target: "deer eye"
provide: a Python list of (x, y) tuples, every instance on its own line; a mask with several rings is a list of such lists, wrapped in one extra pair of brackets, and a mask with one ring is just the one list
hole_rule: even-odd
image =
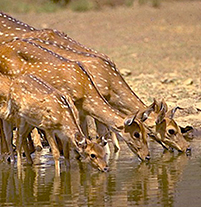
[(134, 138), (135, 137), (139, 139), (140, 137), (140, 133), (139, 132), (135, 132), (134, 134)]
[(172, 135), (176, 134), (175, 130), (173, 129), (169, 129), (168, 132), (171, 136)]
[(96, 157), (96, 155), (94, 154), (92, 154), (90, 155), (92, 159), (95, 159)]

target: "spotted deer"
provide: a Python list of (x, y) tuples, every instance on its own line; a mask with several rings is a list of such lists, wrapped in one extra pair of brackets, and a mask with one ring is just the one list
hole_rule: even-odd
[[(31, 40), (37, 43), (43, 44), (43, 48), (44, 46), (46, 47), (48, 43), (49, 45), (49, 50), (53, 49), (53, 52), (58, 46), (60, 50), (56, 51), (60, 53), (60, 55), (65, 54), (68, 59), (75, 59), (77, 58), (73, 56), (77, 54), (78, 54), (78, 59), (81, 58), (84, 53), (84, 57), (89, 55), (92, 56), (93, 53), (94, 57), (99, 56), (104, 61), (105, 59), (114, 65), (106, 55), (97, 52), (80, 44), (63, 33), (60, 32), (55, 30), (47, 29), (42, 30), (38, 30), (24, 23), (19, 21), (8, 15), (3, 13), (0, 13), (0, 20), (2, 24), (0, 28), (1, 30), (0, 37), (2, 40), (2, 44), (3, 44), (8, 41), (18, 37), (25, 38), (31, 38)], [(103, 135), (108, 134), (108, 129), (106, 129), (104, 125), (99, 122), (98, 122), (97, 126), (99, 130), (99, 134), (101, 138)], [(112, 139), (114, 144), (115, 150), (115, 151), (119, 150), (119, 145), (113, 133), (112, 135)], [(64, 49), (64, 48), (69, 52), (67, 56)], [(87, 120), (88, 119), (84, 119), (82, 122), (84, 127), (85, 120)], [(48, 40), (51, 40), (51, 43), (49, 44)], [(66, 40), (68, 44), (66, 49)], [(37, 37), (37, 40), (32, 38)], [(74, 54), (71, 54), (73, 50)], [(83, 62), (84, 62), (84, 58), (82, 58)], [(140, 125), (137, 126), (140, 128)], [(95, 67), (95, 65), (92, 66)], [(102, 77), (101, 80), (103, 80)], [(100, 85), (99, 82), (98, 85)], [(87, 134), (87, 132), (84, 133)], [(79, 50), (79, 55), (78, 53)], [(98, 65), (98, 60), (97, 63)]]
[(117, 133), (121, 133), (124, 140), (135, 154), (136, 153), (142, 160), (149, 158), (149, 154), (146, 137), (146, 133), (142, 132), (139, 132), (139, 127), (137, 129), (138, 136), (136, 138), (136, 124), (138, 127), (138, 124), (135, 119), (131, 116), (127, 118), (119, 112), (112, 108), (99, 92), (91, 77), (80, 62), (76, 61), (71, 61), (37, 44), (26, 40), (16, 39), (8, 43), (0, 45), (0, 72), (5, 75), (15, 78), (24, 73), (31, 73), (37, 76), (53, 86), (65, 95), (69, 94), (72, 98), (81, 115), (84, 116), (89, 115), (108, 126)]
[[(139, 116), (142, 117), (143, 112), (145, 112), (147, 107), (131, 89), (122, 77), (112, 61), (105, 55), (86, 47), (72, 39), (65, 34), (55, 30), (47, 29), (42, 30), (38, 30), (7, 15), (2, 13), (0, 15), (2, 22), (3, 27), (2, 30), (7, 32), (1, 32), (2, 39), (11, 39), (11, 36), (19, 36), (25, 38), (32, 38), (36, 37), (42, 40), (31, 40), (34, 41), (41, 41), (40, 44), (46, 44), (45, 48), (46, 47), (52, 50), (65, 57), (70, 58), (73, 60), (78, 60), (84, 64), (86, 68), (94, 78), (100, 91), (113, 107), (114, 107), (126, 114), (131, 114), (137, 110), (140, 110)], [(175, 146), (176, 149), (180, 151), (184, 151), (188, 149), (188, 144), (183, 138), (180, 128), (174, 120), (173, 118), (173, 114), (169, 117), (167, 116), (168, 112), (166, 115), (166, 120), (169, 119), (168, 123), (169, 129), (172, 124), (172, 129), (176, 132), (171, 135), (172, 139), (171, 141)], [(157, 133), (153, 133), (152, 129), (152, 137), (157, 141), (161, 143), (165, 146), (164, 142), (169, 143), (170, 137), (168, 132), (167, 128), (163, 128), (165, 132), (161, 138), (156, 136)], [(146, 124), (149, 126), (153, 126), (153, 124), (157, 119), (158, 113), (155, 112), (151, 114), (149, 119), (147, 119)], [(122, 88), (119, 91), (119, 85)], [(11, 33), (12, 30), (12, 35), (8, 35)], [(16, 28), (18, 29), (16, 34)], [(92, 57), (95, 60), (91, 60)]]
[[(17, 120), (18, 132), (17, 149), (19, 165), (21, 164), (20, 158), (21, 156), (21, 145), (25, 140), (25, 138), (34, 126), (35, 127), (42, 129), (46, 132), (47, 138), (53, 153), (55, 164), (55, 171), (58, 176), (60, 171), (59, 162), (60, 153), (56, 141), (56, 137), (60, 139), (63, 147), (64, 156), (66, 160), (66, 164), (69, 165), (69, 143), (86, 159), (91, 160), (92, 165), (103, 171), (107, 171), (108, 169), (103, 148), (96, 143), (94, 143), (88, 140), (86, 141), (78, 123), (77, 110), (69, 96), (64, 96), (57, 90), (36, 76), (30, 74), (26, 74), (13, 80), (10, 84), (9, 92), (5, 94), (4, 93), (0, 94), (5, 97), (6, 102), (1, 108), (1, 118), (5, 119), (11, 122), (15, 119)], [(2, 82), (9, 78), (2, 75), (0, 78)], [(82, 142), (81, 148), (78, 144)]]
[[(29, 38), (30, 41), (38, 44), (45, 48), (49, 49), (64, 57), (72, 60), (81, 62), (88, 72), (95, 83), (100, 92), (104, 97), (112, 106), (123, 114), (127, 115), (138, 112), (138, 118), (142, 119), (147, 126), (151, 136), (164, 147), (170, 146), (180, 151), (184, 151), (189, 150), (189, 145), (184, 138), (179, 127), (173, 118), (176, 110), (171, 110), (168, 112), (167, 108), (167, 104), (163, 101), (159, 103), (155, 100), (151, 106), (147, 107), (132, 90), (125, 81), (115, 66), (111, 61), (108, 61), (97, 55), (78, 51), (68, 46), (60, 45), (56, 43), (49, 41), (45, 41), (41, 39), (35, 38)], [(156, 120), (161, 119), (162, 113), (164, 119), (162, 120), (166, 122), (165, 128), (159, 126), (163, 123)], [(158, 131), (159, 128), (164, 130), (164, 133)], [(99, 132), (103, 131), (102, 126), (99, 131)], [(154, 124), (156, 128), (153, 130)], [(102, 137), (105, 134), (101, 134)], [(169, 133), (171, 130), (172, 134)]]

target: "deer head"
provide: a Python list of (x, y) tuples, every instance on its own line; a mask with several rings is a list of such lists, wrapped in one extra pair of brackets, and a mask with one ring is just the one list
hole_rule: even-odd
[(177, 107), (170, 111), (166, 114), (165, 113), (163, 109), (162, 110), (158, 115), (156, 122), (156, 133), (162, 138), (162, 142), (163, 142), (169, 146), (176, 149), (181, 152), (190, 151), (189, 144), (184, 138), (180, 128), (177, 124), (173, 118), (175, 112)]
[(174, 119), (174, 115), (177, 109), (182, 109), (178, 107), (173, 108), (173, 109), (168, 111), (168, 109), (167, 104), (166, 104), (163, 99), (159, 104), (155, 99), (154, 101), (145, 113), (141, 115), (142, 119), (146, 117), (146, 113), (150, 114), (150, 112), (154, 112), (156, 118), (155, 121), (155, 132), (153, 129), (153, 134), (155, 133), (154, 139), (159, 142), (161, 142), (165, 147), (169, 146), (178, 150), (182, 152), (190, 150), (188, 142), (184, 139), (184, 138), (180, 128)]
[(86, 139), (84, 144), (84, 146), (82, 142), (82, 146), (83, 152), (82, 150), (81, 154), (85, 159), (85, 161), (89, 161), (92, 165), (93, 167), (97, 168), (101, 171), (103, 172), (107, 172), (109, 169), (106, 160), (106, 155), (104, 150), (102, 146), (99, 145), (99, 144), (88, 139)]
[[(128, 139), (124, 139), (128, 145), (131, 150), (138, 155), (138, 157), (142, 160), (149, 160), (150, 158), (150, 156), (147, 144), (147, 134), (143, 124), (141, 121), (136, 119), (137, 114), (130, 118), (126, 119), (124, 123), (124, 132), (129, 134), (130, 136), (130, 138)], [(124, 136), (126, 136), (125, 134)]]

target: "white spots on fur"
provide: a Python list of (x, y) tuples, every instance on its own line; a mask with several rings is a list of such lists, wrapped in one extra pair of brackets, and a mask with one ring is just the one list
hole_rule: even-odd
[[(78, 68), (77, 64), (67, 61), (62, 57), (59, 56), (55, 54), (50, 54), (52, 55), (56, 58), (57, 58), (62, 61), (60, 63), (65, 61), (62, 66), (52, 62), (49, 62), (47, 57), (47, 62), (43, 60), (46, 59), (42, 56), (48, 57), (49, 56), (44, 53), (51, 53), (47, 50), (42, 48), (43, 47), (38, 46), (38, 48), (42, 50), (42, 54), (38, 54), (37, 51), (34, 51), (35, 55), (31, 54), (30, 58), (40, 58), (41, 62), (37, 61), (36, 67), (40, 68), (42, 68), (37, 71), (32, 71), (38, 73), (40, 73), (44, 78), (44, 74), (48, 74), (46, 73), (52, 74), (52, 77), (48, 76), (50, 81), (54, 82), (54, 84), (61, 82), (66, 84), (67, 87), (62, 87), (60, 91), (62, 91), (66, 93), (69, 92), (66, 90), (70, 90), (75, 94), (79, 93), (76, 91), (78, 90), (72, 89), (72, 85), (76, 82), (78, 86), (83, 87), (83, 83), (77, 80), (83, 79), (82, 80), (86, 81), (86, 86), (88, 83), (88, 88), (94, 91), (90, 94), (96, 94), (94, 87), (91, 83), (89, 78), (87, 79), (84, 71), (83, 71), (79, 68), (80, 69), (76, 69)], [(101, 105), (101, 104), (106, 107), (103, 109), (103, 113), (107, 112), (110, 117), (114, 117), (114, 111), (114, 110), (107, 106), (107, 105), (98, 95), (93, 99), (90, 101), (93, 102), (92, 109), (90, 110), (94, 111), (96, 107), (93, 106)], [(86, 54), (85, 56), (89, 57), (89, 59), (85, 58), (87, 59), (86, 64), (90, 66), (91, 63), (91, 68), (96, 69), (100, 66), (96, 62), (96, 60), (91, 59), (92, 55), (90, 54)], [(64, 76), (60, 75), (56, 76), (54, 75), (56, 71), (61, 72), (57, 74), (62, 74), (62, 72), (63, 71), (65, 71), (63, 74), (71, 74), (66, 72), (66, 71), (73, 71), (77, 73), (79, 76), (72, 76), (64, 78)], [(109, 62), (105, 61), (103, 62), (105, 63), (100, 65), (103, 66), (104, 70), (108, 70)], [(106, 83), (107, 83), (107, 80), (101, 75), (103, 74), (98, 72), (97, 74), (100, 78), (100, 79)], [(24, 54), (28, 54), (29, 49), (25, 47), (26, 48), (22, 48), (27, 52)], [(103, 84), (97, 84), (98, 87), (103, 87)], [(78, 51), (74, 50), (71, 50), (71, 52), (75, 53)], [(28, 64), (30, 65), (26, 67), (32, 67), (33, 64)], [(42, 66), (47, 65), (43, 70)], [(108, 90), (108, 86), (105, 86), (105, 89)], [(112, 74), (111, 72), (107, 73), (111, 76)], [(111, 69), (115, 71), (115, 70), (115, 67)], [(90, 98), (86, 96), (84, 93), (84, 97)], [(26, 63), (25, 59), (22, 61)], [(117, 74), (114, 72), (115, 76)], [(112, 114), (108, 112), (113, 112)]]
[(74, 80), (72, 81), (74, 81), (78, 80), (73, 76), (70, 77)]
[(73, 88), (73, 93), (76, 94), (78, 92), (74, 89)]
[(92, 91), (93, 89), (93, 88), (91, 84), (88, 84), (89, 87)]
[(101, 77), (100, 76), (100, 80), (104, 81), (106, 84), (108, 82), (105, 78)]
[(93, 69), (97, 69), (97, 66), (96, 65), (92, 65), (91, 66)]

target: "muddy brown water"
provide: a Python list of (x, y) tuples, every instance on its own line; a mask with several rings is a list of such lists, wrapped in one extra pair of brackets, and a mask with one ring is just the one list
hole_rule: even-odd
[(16, 164), (13, 165), (4, 163), (0, 163), (0, 206), (94, 206), (116, 206), (114, 207), (130, 206), (200, 206), (201, 202), (201, 136), (195, 138), (191, 141), (192, 151), (191, 157), (181, 154), (168, 152), (164, 153), (161, 147), (154, 142), (150, 142), (150, 146), (152, 159), (147, 163), (140, 163), (138, 159), (131, 152), (124, 143), (120, 142), (121, 150), (118, 156), (112, 152), (110, 162), (110, 171), (107, 173), (102, 173), (92, 167), (86, 163), (79, 163), (73, 159), (71, 163), (71, 169), (67, 171), (61, 158), (62, 166), (60, 178), (54, 176), (54, 161), (47, 147), (33, 156), (34, 162), (34, 166), (26, 166), (24, 162), (21, 171), (17, 170)]

